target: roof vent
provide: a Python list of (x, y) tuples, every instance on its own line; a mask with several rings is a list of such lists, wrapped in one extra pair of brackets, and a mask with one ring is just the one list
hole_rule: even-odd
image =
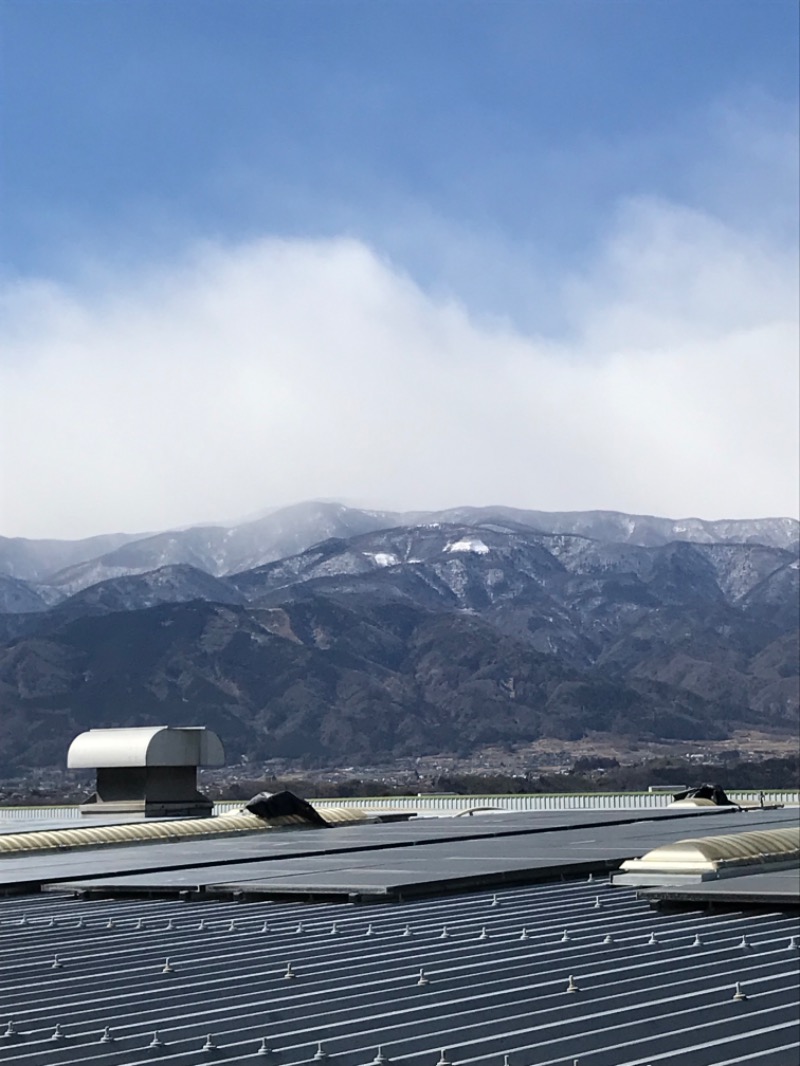
[(222, 766), (225, 760), (223, 747), (217, 735), (204, 727), (157, 727), (92, 729), (77, 736), (69, 748), (67, 764), (70, 769), (96, 769), (96, 792), (81, 807), (82, 814), (142, 813), (147, 816), (188, 815), (211, 815), (213, 805), (196, 787), (197, 766)]

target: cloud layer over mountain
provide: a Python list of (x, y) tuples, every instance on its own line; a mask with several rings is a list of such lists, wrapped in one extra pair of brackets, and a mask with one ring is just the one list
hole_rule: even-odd
[(797, 513), (797, 264), (791, 251), (693, 210), (647, 199), (628, 202), (614, 221), (604, 250), (581, 274), (558, 278), (556, 288), (571, 327), (556, 338), (524, 333), (506, 320), (477, 317), (456, 301), (427, 291), (358, 240), (262, 240), (238, 245), (200, 244), (183, 258), (125, 276), (97, 273), (84, 287), (27, 282), (6, 286), (0, 389), (4, 398), (1, 527), (5, 535), (74, 537), (114, 529), (158, 528), (244, 514), (263, 502), (280, 505), (305, 497), (334, 496), (372, 505), (402, 508), (497, 502), (548, 509), (612, 508), (637, 512), (714, 517)]

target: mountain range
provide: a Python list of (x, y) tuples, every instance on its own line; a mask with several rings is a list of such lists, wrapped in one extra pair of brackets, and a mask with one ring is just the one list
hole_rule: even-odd
[(137, 537), (123, 534), (71, 542), (0, 539), (0, 768), (62, 764), (71, 736), (93, 725), (205, 723), (223, 736), (229, 755), (348, 763), (442, 751), (468, 754), (487, 744), (530, 742), (543, 735), (575, 740), (590, 731), (640, 739), (721, 738), (746, 725), (786, 735), (798, 729), (798, 523), (791, 519), (684, 521), (606, 512), (549, 513), (498, 507), (398, 514), (314, 502), (276, 511), (239, 525), (198, 527)]

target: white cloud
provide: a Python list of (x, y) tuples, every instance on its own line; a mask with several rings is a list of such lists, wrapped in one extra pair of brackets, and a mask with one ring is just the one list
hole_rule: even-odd
[(569, 338), (547, 339), (474, 316), (464, 306), (432, 297), (357, 240), (261, 241), (235, 246), (202, 245), (176, 264), (163, 263), (137, 278), (109, 277), (85, 290), (31, 283), (6, 286), (1, 368), (0, 532), (6, 535), (79, 536), (103, 531), (153, 529), (242, 514), (319, 495), (400, 508), (496, 503), (547, 509), (605, 508), (680, 516), (735, 517), (797, 513), (798, 457), (797, 283), (795, 258), (776, 245), (675, 205), (642, 199), (620, 210), (603, 251), (582, 277), (559, 283), (570, 318)]

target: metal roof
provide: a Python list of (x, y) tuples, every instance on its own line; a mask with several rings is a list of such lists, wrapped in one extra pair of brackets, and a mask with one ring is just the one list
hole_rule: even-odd
[(182, 1066), (218, 1061), (363, 1066), (387, 1062), (418, 1066), (477, 1063), (526, 1066), (642, 1066), (659, 1063), (674, 1066), (796, 1066), (800, 1044), (797, 1013), (800, 960), (798, 920), (781, 914), (657, 914), (631, 890), (585, 879), (386, 905), (311, 904), (282, 902), (82, 900), (51, 893), (0, 900), (0, 1062), (18, 1066), (136, 1066), (157, 1061)]
[[(633, 891), (585, 873), (618, 865), (622, 858), (692, 834), (708, 836), (777, 828), (795, 822), (797, 811), (541, 811), (270, 833), (0, 857), (0, 959), (0, 1066), (124, 1066), (262, 1062), (272, 1066), (467, 1066), (563, 1066), (734, 1066), (796, 1066), (800, 1050), (800, 921), (781, 908), (780, 893), (757, 892), (762, 910), (658, 912)], [(347, 892), (394, 902), (300, 902), (248, 897), (275, 892), (279, 883), (307, 896)], [(129, 898), (83, 898), (86, 888)], [(543, 883), (507, 886), (514, 879), (550, 878)], [(479, 890), (480, 879), (495, 879), (503, 888)], [(207, 893), (196, 900), (186, 887)], [(440, 894), (411, 899), (413, 892)]]
[[(469, 888), (607, 871), (629, 857), (686, 834), (688, 824), (705, 835), (728, 834), (734, 828), (779, 827), (795, 820), (794, 811), (731, 812), (727, 814), (713, 813), (659, 812), (641, 812), (638, 819), (618, 813), (563, 812), (556, 817), (530, 813), (491, 815), (478, 819), (440, 819), (402, 824), (355, 826), (317, 832), (256, 834), (256, 838), (206, 839), (201, 854), (194, 843), (148, 846), (114, 849), (82, 859), (77, 855), (52, 856), (52, 865), (40, 874), (52, 883), (120, 894), (135, 892), (176, 894), (187, 889), (266, 896), (292, 894), (324, 897), (400, 898)], [(14, 875), (0, 863), (0, 878)], [(24, 862), (17, 868), (25, 875)]]

